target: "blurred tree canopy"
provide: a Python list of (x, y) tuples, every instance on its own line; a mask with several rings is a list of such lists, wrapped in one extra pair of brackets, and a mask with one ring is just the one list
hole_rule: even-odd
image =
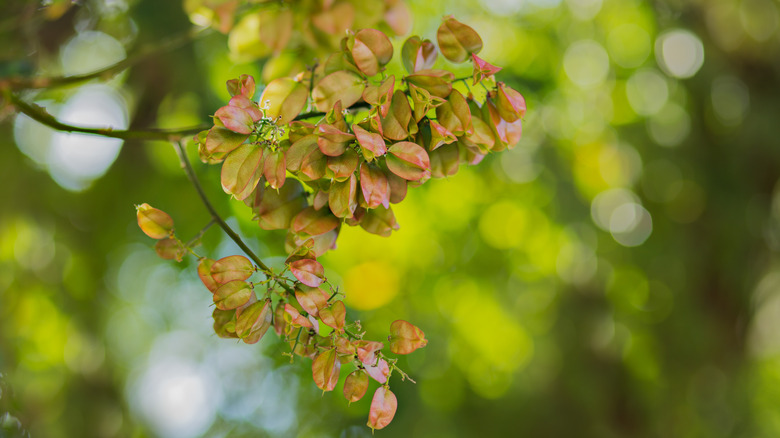
[[(411, 30), (393, 28), (395, 14), (380, 25), (403, 34), (392, 41), (397, 51), (409, 33), (433, 39), (443, 16), (451, 14), (478, 30), (485, 43), (479, 57), (505, 68), (496, 77), (524, 95), (529, 106), (522, 139), (513, 150), (489, 156), (480, 164), (413, 190), (395, 212), (402, 229), (387, 239), (349, 228), (342, 231), (336, 250), (321, 258), (331, 280), (344, 288), (350, 316), (377, 338), (395, 318), (414, 320), (426, 333), (429, 345), (400, 362), (417, 382), (394, 385), (400, 404), (393, 424), (377, 434), (399, 436), (774, 437), (780, 435), (780, 154), (775, 132), (780, 113), (780, 6), (773, 0), (489, 0), (465, 1), (408, 2)], [(0, 102), (0, 174), (5, 185), (0, 201), (0, 436), (94, 437), (295, 436), (369, 437), (364, 421), (370, 397), (349, 405), (337, 391), (323, 395), (311, 382), (309, 363), (282, 356), (290, 347), (269, 337), (253, 347), (217, 338), (211, 330), (211, 301), (196, 276), (193, 259), (176, 265), (157, 259), (149, 241), (137, 228), (132, 205), (148, 202), (171, 213), (184, 236), (194, 236), (209, 219), (169, 143), (62, 134), (17, 113), (5, 94)], [(0, 7), (0, 79), (83, 75), (127, 59), (133, 65), (120, 74), (87, 82), (29, 91), (21, 96), (69, 123), (125, 129), (178, 128), (202, 125), (229, 97), (224, 82), (245, 73), (265, 81), (298, 70), (339, 42), (308, 34), (299, 45), (270, 58), (274, 48), (257, 46), (257, 32), (271, 25), (253, 18), (237, 22), (231, 33), (191, 32), (193, 24), (221, 23), (222, 16), (203, 8), (232, 2), (125, 0), (43, 1), (5, 0)], [(274, 267), (284, 264), (284, 233), (259, 231), (240, 203), (223, 196), (217, 169), (198, 165), (197, 171), (216, 207), (262, 258)], [(341, 6), (328, 20), (344, 19), (349, 4), (356, 24), (370, 19), (374, 4), (390, 10), (397, 1), (291, 2), (293, 11)], [(234, 243), (213, 229), (204, 236), (203, 246), (221, 257), (239, 252)]]

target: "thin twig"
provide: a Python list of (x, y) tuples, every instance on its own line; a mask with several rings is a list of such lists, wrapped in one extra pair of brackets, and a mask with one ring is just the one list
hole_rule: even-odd
[[(205, 206), (209, 212), (212, 218), (220, 227), (262, 271), (265, 275), (271, 278), (278, 279), (271, 270), (243, 241), (221, 217), (208, 199), (198, 179), (186, 154), (184, 141), (173, 142), (175, 149), (180, 160), (181, 165)], [(287, 291), (292, 293), (293, 289), (285, 284), (277, 281), (278, 284)]]
[(43, 108), (37, 105), (25, 102), (15, 94), (8, 91), (4, 94), (20, 112), (37, 121), (58, 131), (82, 133), (122, 139), (157, 140), (177, 141), (187, 136), (189, 136), (210, 128), (210, 126), (201, 126), (176, 129), (121, 130), (115, 130), (111, 127), (101, 128), (89, 128), (67, 124), (62, 122), (50, 114)]
[(114, 64), (93, 72), (80, 75), (53, 77), (16, 77), (0, 78), (0, 89), (20, 90), (50, 88), (78, 83), (98, 78), (106, 79), (110, 78), (129, 67), (149, 57), (174, 50), (200, 37), (211, 34), (210, 29), (199, 28), (187, 32), (183, 34), (141, 49), (137, 53)]

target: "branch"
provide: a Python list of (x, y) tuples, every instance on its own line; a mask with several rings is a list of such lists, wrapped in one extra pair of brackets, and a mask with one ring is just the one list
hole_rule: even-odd
[[(296, 121), (303, 120), (316, 117), (323, 117), (328, 113), (316, 111), (311, 111), (313, 112), (302, 113), (297, 116), (292, 120)], [(352, 106), (346, 109), (350, 111), (355, 110), (372, 108), (369, 104), (361, 101), (352, 105)]]
[(73, 84), (82, 82), (97, 78), (108, 79), (129, 67), (149, 57), (168, 52), (176, 49), (200, 37), (211, 34), (211, 32), (206, 32), (207, 28), (201, 28), (192, 30), (154, 45), (148, 45), (137, 53), (100, 70), (86, 74), (54, 77), (18, 77), (0, 78), (0, 90), (42, 89)]
[[(220, 226), (223, 230), (241, 249), (246, 255), (250, 257), (257, 266), (270, 278), (277, 278), (270, 269), (241, 239), (220, 216), (208, 199), (198, 179), (186, 154), (186, 150), (182, 141), (177, 141), (174, 145), (182, 167), (214, 221)], [(281, 282), (277, 282), (288, 292), (293, 293), (293, 289)]]
[(111, 127), (101, 128), (90, 128), (66, 124), (60, 121), (50, 114), (43, 108), (37, 105), (25, 102), (13, 93), (6, 91), (6, 96), (20, 112), (37, 121), (58, 131), (83, 133), (121, 139), (160, 140), (177, 141), (184, 137), (195, 134), (201, 131), (209, 129), (211, 126), (201, 126), (178, 129), (120, 130), (115, 130)]

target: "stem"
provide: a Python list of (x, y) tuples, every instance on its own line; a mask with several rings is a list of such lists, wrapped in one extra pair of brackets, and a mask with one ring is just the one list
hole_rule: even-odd
[(21, 112), (36, 121), (58, 131), (82, 133), (122, 139), (155, 140), (160, 140), (177, 141), (185, 137), (210, 128), (210, 126), (202, 126), (168, 130), (164, 129), (134, 130), (115, 130), (111, 127), (101, 128), (89, 128), (76, 126), (67, 124), (60, 121), (50, 114), (42, 107), (32, 104), (26, 103), (17, 96), (9, 91), (6, 91), (5, 95), (14, 105)]
[[(307, 119), (315, 117), (321, 117), (326, 115), (328, 113), (316, 111), (309, 112), (300, 114), (293, 119), (295, 121)], [(368, 103), (364, 102), (359, 102), (346, 109), (353, 110), (362, 109), (372, 107)]]
[(20, 77), (0, 78), (0, 89), (20, 90), (25, 89), (38, 89), (55, 87), (78, 83), (97, 78), (108, 79), (129, 67), (149, 57), (167, 52), (178, 48), (202, 36), (211, 34), (210, 29), (202, 28), (192, 30), (154, 45), (146, 46), (137, 53), (103, 69), (80, 75), (53, 77)]
[(175, 147), (183, 169), (187, 175), (210, 214), (212, 218), (223, 230), (254, 262), (263, 272), (269, 274), (271, 271), (269, 267), (263, 263), (260, 259), (241, 239), (218, 214), (213, 206), (208, 199), (186, 155), (186, 151), (183, 142), (176, 142)]

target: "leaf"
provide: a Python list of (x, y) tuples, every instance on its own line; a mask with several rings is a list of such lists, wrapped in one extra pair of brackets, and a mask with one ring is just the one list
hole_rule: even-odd
[(471, 54), (479, 53), (482, 48), (483, 44), (482, 40), (478, 34), (473, 28), (458, 21), (451, 16), (445, 17), (437, 32), (437, 39), (441, 52), (448, 60), (458, 63), (465, 61)]
[(405, 197), (407, 193), (407, 180), (400, 177), (389, 171), (385, 172), (390, 188), (390, 203), (395, 204), (400, 203)]
[(391, 75), (378, 85), (369, 84), (364, 90), (362, 94), (363, 100), (373, 106), (379, 107), (382, 117), (386, 117), (393, 94), (395, 81), (395, 76)]
[(146, 203), (136, 206), (137, 214), (137, 222), (142, 231), (148, 236), (154, 239), (161, 239), (166, 238), (172, 235), (174, 223), (171, 217), (166, 213), (161, 210), (152, 207)]
[(488, 124), (478, 117), (473, 117), (471, 121), (473, 129), (473, 133), (467, 136), (468, 139), (486, 150), (492, 149), (496, 141), (493, 131)]
[(214, 302), (217, 308), (223, 310), (227, 310), (234, 309), (244, 304), (249, 301), (254, 292), (249, 284), (242, 280), (234, 280), (226, 283), (219, 287), (214, 294)]
[(348, 401), (350, 403), (358, 401), (364, 396), (367, 391), (369, 384), (369, 378), (367, 374), (364, 370), (358, 369), (348, 375), (345, 380), (343, 392), (345, 397)]
[(212, 314), (213, 320), (214, 318), (213, 329), (217, 335), (222, 338), (238, 338), (235, 332), (236, 314), (235, 310), (222, 310), (218, 308), (215, 308)]
[(422, 330), (408, 322), (403, 320), (395, 320), (390, 327), (390, 348), (393, 353), (398, 354), (409, 354), (418, 349), (426, 346), (428, 342)]
[(260, 102), (261, 106), (267, 106), (265, 112), (266, 116), (272, 119), (279, 125), (285, 125), (291, 122), (301, 111), (305, 107), (308, 96), (308, 91), (306, 86), (290, 78), (279, 78), (271, 81), (264, 90), (260, 98)]
[(243, 256), (239, 255), (234, 255), (222, 258), (213, 263), (211, 267), (211, 276), (216, 283), (221, 284), (236, 280), (245, 280), (251, 276), (255, 271), (255, 267), (250, 260)]
[(358, 358), (362, 363), (367, 365), (376, 363), (376, 357), (375, 352), (380, 350), (384, 348), (384, 344), (380, 342), (363, 340), (358, 340), (353, 342), (357, 350), (357, 354)]
[(312, 364), (312, 368), (313, 380), (318, 387), (324, 391), (333, 391), (338, 382), (341, 364), (337, 359), (337, 355), (335, 349), (329, 349), (319, 354), (314, 360)]
[(374, 363), (370, 364), (366, 364), (365, 369), (371, 378), (382, 384), (386, 384), (389, 374), (389, 367), (387, 362), (384, 359), (380, 359)]
[(333, 157), (339, 156), (345, 152), (347, 145), (356, 137), (352, 134), (343, 132), (331, 125), (324, 124), (318, 126), (318, 133), (317, 144), (321, 152), (325, 155)]
[(520, 93), (509, 87), (506, 87), (502, 81), (497, 84), (497, 101), (496, 106), (501, 117), (508, 122), (513, 122), (525, 116), (526, 109), (526, 105), (524, 97)]
[(289, 227), (292, 220), (305, 206), (305, 200), (303, 196), (303, 190), (300, 184), (296, 183), (288, 183), (278, 190), (268, 190), (263, 185), (259, 185), (256, 190), (254, 196), (244, 201), (252, 207), (254, 211), (260, 227), (266, 230), (285, 229)]
[(406, 139), (409, 135), (409, 124), (412, 119), (412, 113), (407, 96), (402, 90), (396, 90), (393, 96), (389, 111), (386, 117), (381, 119), (382, 132), (384, 137), (393, 140), (401, 140)]
[(247, 113), (251, 118), (253, 122), (257, 122), (262, 119), (263, 115), (262, 111), (259, 108), (256, 103), (251, 100), (243, 95), (239, 94), (230, 99), (228, 105), (232, 107), (237, 107), (241, 109)]
[(319, 312), (320, 319), (324, 324), (333, 328), (339, 333), (343, 333), (346, 322), (346, 309), (344, 303), (341, 301), (337, 301), (329, 307), (322, 308)]
[(309, 328), (313, 328), (311, 321), (302, 315), (300, 313), (297, 309), (288, 303), (285, 303), (284, 310), (286, 317), (290, 319), (290, 324), (297, 326)]
[(356, 74), (345, 70), (341, 70), (332, 73), (326, 76), (316, 85), (312, 91), (312, 97), (315, 107), (320, 111), (324, 112), (330, 110), (337, 101), (341, 101), (342, 105), (347, 108), (354, 104), (361, 98), (363, 90), (365, 86), (362, 78)]
[(392, 421), (397, 409), (397, 397), (387, 388), (381, 385), (376, 391), (373, 397), (370, 408), (368, 421), (367, 425), (373, 430), (383, 429)]
[(456, 174), (459, 168), (460, 159), (458, 146), (455, 144), (450, 144), (437, 149), (429, 153), (431, 165), (431, 173), (433, 177), (439, 178), (443, 178), (447, 176), (451, 176)]
[(280, 300), (276, 307), (274, 310), (273, 318), (273, 322), (274, 330), (278, 336), (281, 336), (285, 331), (287, 324), (284, 318), (285, 314), (285, 303)]
[(343, 181), (349, 178), (357, 168), (359, 158), (356, 152), (352, 149), (347, 149), (343, 154), (337, 157), (328, 157), (327, 162), (327, 168), (333, 173), (332, 178), (338, 181)]
[(175, 260), (180, 263), (186, 253), (185, 249), (179, 241), (173, 238), (165, 238), (157, 241), (155, 245), (155, 251), (160, 258), (167, 260)]
[(431, 139), (429, 146), (429, 150), (433, 151), (442, 146), (446, 144), (454, 143), (457, 139), (453, 133), (443, 126), (434, 121), (430, 121)]
[(415, 143), (409, 142), (399, 142), (388, 148), (387, 165), (389, 170), (395, 174), (407, 180), (416, 181), (430, 177), (430, 163), (428, 155), (425, 149)]
[(414, 74), (405, 77), (404, 80), (409, 84), (414, 85), (427, 91), (433, 96), (441, 98), (447, 98), (452, 91), (452, 83), (455, 78), (452, 72), (445, 70), (435, 69), (437, 70), (421, 70)]
[(381, 135), (371, 132), (370, 132), (355, 124), (352, 127), (354, 133), (366, 159), (371, 160), (375, 157), (384, 155), (387, 151), (385, 142)]
[(388, 37), (380, 31), (373, 29), (362, 29), (355, 34), (353, 44), (350, 51), (357, 67), (368, 76), (375, 76), (380, 70), (380, 68), (387, 64), (391, 59), (393, 54), (393, 47)]
[(242, 95), (248, 99), (252, 98), (255, 92), (256, 85), (253, 76), (245, 74), (242, 74), (238, 79), (232, 79), (227, 81), (227, 88), (231, 96)]
[(215, 115), (222, 123), (226, 128), (236, 133), (243, 134), (250, 134), (253, 132), (254, 122), (251, 115), (242, 109), (236, 106), (227, 105), (220, 108), (216, 111)]
[(347, 218), (352, 217), (357, 207), (357, 179), (355, 175), (351, 174), (348, 180), (342, 182), (336, 181), (332, 181), (328, 192), (329, 196), (328, 201), (330, 209), (336, 217), (343, 218)]
[(260, 176), (258, 170), (262, 170), (261, 164), (263, 163), (264, 157), (263, 149), (252, 144), (245, 144), (236, 149), (229, 154), (222, 165), (221, 174), (221, 181), (223, 192), (234, 195), (239, 199), (245, 199), (251, 192), (258, 183)]
[(320, 263), (312, 259), (302, 259), (291, 263), (289, 266), (292, 273), (296, 278), (304, 284), (311, 287), (318, 287), (324, 280), (324, 269)]
[(312, 207), (308, 207), (300, 212), (294, 219), (292, 223), (292, 228), (294, 232), (299, 233), (303, 232), (313, 236), (325, 233), (334, 229), (339, 225), (340, 221), (327, 209), (316, 210)]
[(337, 337), (335, 342), (335, 346), (338, 354), (350, 356), (354, 356), (356, 352), (356, 348), (349, 340), (344, 337)]
[(436, 96), (432, 96), (430, 92), (425, 89), (416, 86), (412, 84), (409, 84), (409, 94), (412, 100), (414, 110), (413, 113), (415, 122), (420, 122), (427, 114), (430, 110), (436, 108), (444, 102), (444, 99)]
[(377, 206), (379, 207), (367, 211), (360, 222), (360, 226), (369, 233), (376, 234), (387, 238), (393, 230), (397, 230), (400, 228), (390, 207), (386, 209), (382, 206)]
[(480, 58), (476, 54), (472, 54), (473, 70), (473, 85), (475, 85), (484, 79), (493, 75), (503, 69), (501, 67), (497, 67), (493, 65), (488, 63)]
[(436, 115), (438, 123), (456, 136), (461, 136), (468, 133), (472, 133), (473, 129), (471, 121), (472, 116), (467, 101), (458, 90), (454, 90), (446, 101), (436, 108)]
[(286, 176), (286, 167), (284, 151), (276, 150), (275, 152), (267, 153), (265, 157), (264, 164), (263, 173), (271, 188), (274, 189), (280, 189), (284, 184)]
[(256, 302), (241, 311), (237, 318), (235, 330), (236, 334), (247, 344), (253, 344), (258, 342), (264, 335), (270, 326), (272, 321), (271, 300), (267, 299), (265, 300)]
[(317, 287), (309, 287), (305, 285), (298, 285), (295, 291), (295, 295), (296, 299), (303, 309), (311, 315), (318, 316), (321, 309), (327, 308), (329, 295), (324, 291)]
[(210, 292), (211, 290), (212, 294), (221, 285), (215, 281), (211, 274), (211, 269), (215, 261), (212, 259), (206, 258), (204, 257), (199, 261), (197, 269), (198, 275), (202, 282)]
[(208, 132), (205, 143), (205, 149), (209, 154), (228, 153), (240, 146), (249, 136), (248, 134), (242, 134), (234, 132), (224, 127), (214, 126)]
[(360, 180), (361, 190), (366, 203), (366, 208), (375, 208), (381, 205), (389, 209), (390, 195), (390, 185), (384, 173), (379, 169), (371, 166), (367, 163), (362, 163), (360, 170)]
[(430, 69), (436, 61), (438, 55), (438, 51), (435, 45), (429, 40), (422, 40), (417, 36), (412, 36), (406, 40), (402, 48), (401, 57), (403, 64), (409, 74), (422, 70)]

